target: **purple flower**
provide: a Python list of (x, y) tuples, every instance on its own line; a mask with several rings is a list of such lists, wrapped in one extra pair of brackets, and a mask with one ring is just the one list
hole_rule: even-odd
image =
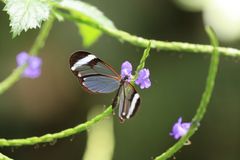
[(131, 71), (132, 73), (132, 66), (130, 62), (126, 61), (123, 63), (122, 62), (121, 71), (121, 77), (126, 80), (129, 81), (131, 80), (132, 76)]
[(170, 136), (172, 136), (175, 138), (173, 139), (178, 139), (183, 136), (187, 133), (191, 125), (191, 123), (187, 122), (182, 123), (182, 117), (179, 117), (178, 122), (175, 123), (172, 129), (172, 133), (171, 131)]
[(24, 77), (32, 78), (36, 78), (40, 76), (41, 74), (41, 68), (42, 62), (41, 58), (40, 58), (36, 56), (32, 56), (30, 55), (26, 52), (21, 52), (16, 56), (17, 66), (21, 66), (25, 64), (26, 63), (28, 64), (27, 68), (24, 71), (22, 75)]
[(151, 82), (149, 78), (150, 74), (150, 71), (149, 70), (144, 68), (145, 69), (143, 69), (139, 71), (137, 81), (136, 79), (135, 84), (140, 85), (140, 87), (141, 89), (148, 88), (151, 86)]

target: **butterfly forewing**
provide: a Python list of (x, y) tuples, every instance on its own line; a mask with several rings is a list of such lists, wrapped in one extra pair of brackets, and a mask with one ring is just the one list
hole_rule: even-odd
[(100, 59), (98, 58), (94, 55), (90, 53), (83, 51), (76, 51), (70, 58), (70, 67), (72, 71), (79, 79), (81, 85), (86, 89), (91, 92), (96, 93), (109, 93), (115, 91), (119, 87), (121, 79), (120, 75), (115, 72), (111, 67), (111, 66), (107, 64)]
[(70, 67), (73, 72), (76, 76), (80, 77), (93, 74), (98, 74), (109, 75), (115, 77), (120, 80), (121, 79), (120, 75), (113, 70), (111, 66), (107, 64), (100, 59), (98, 58), (94, 55), (88, 52), (82, 51), (78, 51), (74, 53), (73, 53), (71, 57), (70, 58)]
[(118, 115), (121, 121), (123, 122), (127, 119), (130, 119), (135, 114), (139, 107), (140, 103), (140, 97), (139, 95), (134, 88), (130, 83), (125, 81), (121, 85), (113, 102), (113, 107), (119, 107), (119, 111)]

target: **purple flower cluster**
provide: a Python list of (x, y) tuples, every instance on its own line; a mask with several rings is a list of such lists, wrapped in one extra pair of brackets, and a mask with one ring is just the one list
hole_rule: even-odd
[[(139, 85), (141, 89), (148, 88), (151, 86), (151, 82), (149, 78), (150, 74), (150, 71), (149, 70), (144, 68), (145, 69), (143, 69), (139, 71), (137, 81), (136, 79), (135, 84)], [(133, 76), (132, 75), (132, 66), (130, 62), (126, 61), (122, 64), (121, 69), (121, 77), (126, 80), (129, 81), (131, 80)]]
[(33, 78), (31, 79), (39, 77), (41, 74), (41, 68), (42, 62), (41, 58), (40, 58), (36, 56), (32, 56), (30, 55), (26, 52), (21, 52), (16, 56), (17, 66), (21, 66), (25, 64), (29, 65), (27, 67), (24, 71), (22, 75), (24, 77)]
[(145, 68), (139, 71), (137, 81), (136, 79), (135, 84), (139, 85), (141, 89), (148, 88), (151, 86), (151, 82), (149, 78), (150, 74), (150, 73), (149, 69), (145, 69)]
[(191, 125), (191, 123), (187, 122), (183, 122), (182, 124), (182, 117), (179, 117), (178, 122), (177, 122), (173, 125), (172, 132), (171, 131), (170, 136), (173, 136), (174, 139), (178, 139), (183, 136), (187, 133)]

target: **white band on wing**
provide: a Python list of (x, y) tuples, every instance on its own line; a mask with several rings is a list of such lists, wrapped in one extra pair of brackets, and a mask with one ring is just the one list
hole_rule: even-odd
[(77, 61), (71, 68), (72, 71), (76, 70), (77, 68), (88, 63), (92, 60), (96, 58), (97, 57), (93, 55), (89, 55)]
[(138, 100), (140, 97), (138, 93), (136, 93), (133, 98), (132, 103), (131, 101), (131, 106), (130, 107), (127, 115), (126, 118), (129, 119), (131, 115), (132, 115), (134, 110), (136, 106), (136, 104)]

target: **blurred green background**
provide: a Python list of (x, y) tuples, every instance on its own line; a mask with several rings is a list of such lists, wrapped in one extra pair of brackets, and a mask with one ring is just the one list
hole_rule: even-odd
[[(134, 68), (138, 65), (143, 49), (117, 40), (104, 34), (93, 46), (88, 49), (84, 48), (76, 26), (68, 21), (55, 23), (44, 48), (39, 56), (43, 58), (42, 76), (36, 80), (22, 79), (15, 85), (0, 97), (0, 138), (20, 138), (41, 135), (60, 131), (86, 121), (88, 112), (94, 105), (101, 105), (103, 111), (105, 106), (109, 106), (115, 94), (97, 95), (90, 95), (81, 88), (77, 80), (70, 71), (68, 61), (69, 57), (74, 51), (84, 49), (94, 53), (119, 71), (122, 62), (128, 60), (133, 64)], [(152, 85), (149, 89), (143, 90), (137, 89), (141, 96), (141, 107), (135, 117), (123, 124), (119, 123), (117, 116), (113, 116), (114, 122), (115, 146), (113, 160), (144, 160), (151, 159), (160, 154), (176, 142), (169, 135), (173, 124), (177, 121), (178, 117), (182, 116), (184, 121), (190, 121), (199, 103), (205, 84), (209, 63), (209, 55), (167, 52), (152, 50), (151, 54), (146, 63), (146, 67), (150, 69)], [(217, 78), (215, 90), (207, 113), (201, 124), (200, 129), (191, 139), (192, 144), (185, 147), (174, 156), (178, 159), (211, 160), (236, 160), (240, 159), (240, 73), (240, 60), (221, 56), (221, 61)], [(202, 12), (188, 12), (172, 1), (160, 0), (134, 0), (128, 1), (90, 0), (86, 1), (96, 6), (106, 14), (115, 24), (117, 28), (142, 37), (168, 41), (179, 41), (208, 44), (209, 41), (205, 33)], [(63, 160), (77, 160), (82, 159), (86, 145), (87, 134), (84, 132), (77, 135), (60, 140), (54, 143), (33, 146), (1, 148), (1, 152), (17, 160), (50, 160), (54, 159)], [(0, 46), (1, 55), (0, 62), (0, 80), (6, 78), (16, 66), (15, 55), (21, 51), (28, 51), (37, 35), (38, 30), (31, 30), (14, 39), (11, 38), (8, 17), (5, 12), (1, 12), (1, 23)], [(221, 45), (240, 48), (240, 41), (229, 41), (223, 40)], [(109, 146), (101, 146), (106, 149)], [(1, 3), (1, 8), (5, 7)]]

